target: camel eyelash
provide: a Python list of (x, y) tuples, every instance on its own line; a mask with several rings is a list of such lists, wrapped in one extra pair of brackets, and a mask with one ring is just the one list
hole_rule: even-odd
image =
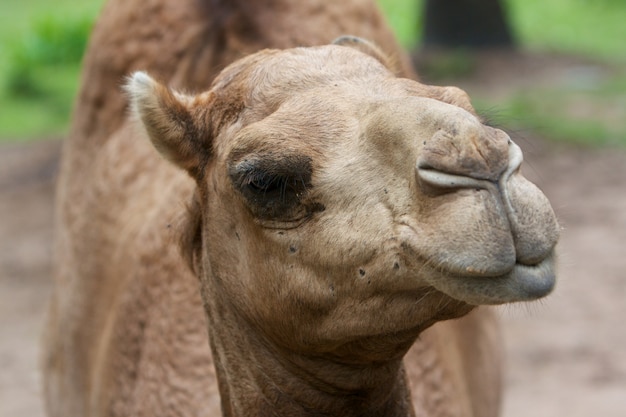
[(285, 192), (296, 183), (295, 179), (282, 175), (270, 173), (265, 171), (256, 170), (247, 174), (242, 180), (242, 186), (248, 187), (249, 190), (256, 193), (265, 194), (278, 192), (284, 197)]
[(266, 191), (289, 188), (298, 189), (302, 188), (306, 189), (310, 187), (311, 173), (311, 161), (309, 157), (295, 156), (290, 157), (284, 157), (279, 159), (263, 158), (246, 159), (236, 164), (229, 169), (230, 176), (239, 187), (248, 186), (255, 190), (268, 192)]
[(264, 219), (289, 218), (296, 213), (304, 196), (311, 187), (311, 162), (309, 158), (299, 156), (275, 159), (267, 157), (261, 158), (257, 157), (246, 159), (230, 167), (229, 172), (232, 181), (248, 202), (251, 209), (258, 217)]

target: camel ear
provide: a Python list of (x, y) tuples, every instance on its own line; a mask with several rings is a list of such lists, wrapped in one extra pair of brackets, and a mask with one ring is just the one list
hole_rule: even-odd
[(186, 96), (172, 91), (152, 78), (144, 72), (135, 72), (128, 79), (125, 89), (130, 97), (132, 111), (141, 121), (152, 143), (158, 152), (166, 159), (194, 175), (211, 153), (211, 145), (199, 115), (204, 114), (202, 110), (203, 100), (199, 97)]
[(387, 68), (396, 74), (398, 70), (396, 63), (375, 44), (365, 39), (354, 36), (346, 35), (335, 39), (332, 44), (343, 46), (350, 47), (373, 57), (383, 64)]

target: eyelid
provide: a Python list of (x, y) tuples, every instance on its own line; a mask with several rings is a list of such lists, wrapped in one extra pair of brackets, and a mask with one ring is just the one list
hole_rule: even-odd
[(263, 156), (259, 155), (255, 155), (247, 158), (243, 158), (239, 161), (232, 164), (229, 170), (230, 177), (237, 180), (237, 185), (241, 186), (250, 182), (251, 179), (258, 175), (278, 177), (285, 177), (291, 179), (297, 179), (298, 182), (302, 182), (309, 189), (312, 173), (312, 161), (310, 157), (303, 155), (297, 155), (274, 157), (274, 155)]

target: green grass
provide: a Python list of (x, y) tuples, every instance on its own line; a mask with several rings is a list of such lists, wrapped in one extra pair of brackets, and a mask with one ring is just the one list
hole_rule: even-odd
[(623, 63), (626, 62), (626, 1), (622, 0), (507, 0), (511, 21), (522, 44), (533, 49), (542, 50), (552, 50), (594, 57)]
[[(87, 0), (79, 2), (72, 0), (0, 0), (0, 140), (45, 137), (65, 134), (78, 81), (81, 52), (86, 40), (86, 35), (104, 0)], [(508, 8), (511, 23), (521, 45), (532, 50), (565, 52), (593, 58), (620, 67), (626, 64), (626, 0), (504, 0)], [(564, 89), (519, 91), (503, 103), (484, 103), (490, 107), (501, 105), (514, 126), (518, 117), (528, 126), (549, 137), (585, 142), (592, 138), (600, 138), (597, 143), (626, 142), (624, 99), (626, 88), (623, 74), (619, 74), (588, 91), (571, 91)], [(419, 46), (422, 0), (378, 0), (402, 44), (409, 48)], [(471, 66), (458, 66), (472, 61), (454, 56), (449, 60), (441, 62), (437, 71), (448, 77), (458, 75), (455, 71), (472, 72)], [(598, 110), (582, 116), (576, 111), (582, 101)], [(481, 97), (474, 97), (474, 101), (481, 102)]]
[(473, 102), (479, 113), (490, 115), (490, 121), (511, 131), (533, 132), (549, 139), (585, 145), (602, 146), (626, 146), (626, 123), (624, 119), (626, 112), (626, 73), (619, 76), (610, 78), (592, 91), (580, 91), (556, 87), (548, 90), (542, 89), (519, 91), (506, 100), (496, 103), (474, 98)]
[(410, 49), (418, 43), (421, 29), (421, 0), (376, 0), (386, 17), (389, 24), (393, 29), (401, 44)]
[(5, 92), (0, 99), (0, 105), (3, 109), (0, 113), (0, 137), (16, 140), (25, 140), (62, 135), (66, 132), (68, 121), (77, 87), (79, 72), (79, 66), (43, 66), (29, 71), (30, 76), (38, 81), (32, 83), (27, 82), (28, 87), (22, 88), (20, 94)]
[(50, 2), (39, 0), (20, 1), (12, 0), (1, 0), (0, 10), (0, 139), (19, 140), (60, 135), (66, 132), (73, 101), (77, 89), (80, 63), (89, 32), (101, 5), (101, 0), (80, 2), (65, 0)]
[(479, 113), (486, 116), (490, 123), (512, 132), (519, 131), (536, 135), (553, 140), (595, 146), (613, 146), (626, 147), (626, 66), (619, 71), (608, 73), (599, 73), (583, 82), (579, 79), (571, 84), (565, 81), (556, 83), (548, 87), (528, 87), (513, 89), (507, 94), (499, 93), (497, 100), (486, 91), (481, 94), (476, 91), (472, 94), (472, 103)]
[(8, 51), (13, 44), (29, 37), (37, 21), (51, 17), (60, 20), (73, 21), (86, 18), (93, 20), (100, 10), (103, 0), (86, 0), (82, 1), (68, 0), (57, 0), (53, 1), (39, 0), (1, 0), (0, 5), (0, 70), (6, 70)]

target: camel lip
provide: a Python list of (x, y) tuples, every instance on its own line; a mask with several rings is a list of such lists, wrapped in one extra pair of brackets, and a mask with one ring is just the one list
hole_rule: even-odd
[(450, 274), (441, 271), (436, 274), (431, 281), (432, 286), (451, 297), (469, 304), (478, 305), (495, 305), (515, 302), (532, 301), (546, 296), (554, 289), (556, 281), (554, 250), (549, 256), (534, 265), (515, 264), (511, 271), (499, 276), (485, 276)]
[(531, 300), (541, 298), (552, 292), (556, 283), (556, 278), (553, 254), (551, 253), (550, 257), (534, 265), (528, 265), (517, 263), (511, 273), (515, 275), (515, 279), (522, 282), (520, 287)]

